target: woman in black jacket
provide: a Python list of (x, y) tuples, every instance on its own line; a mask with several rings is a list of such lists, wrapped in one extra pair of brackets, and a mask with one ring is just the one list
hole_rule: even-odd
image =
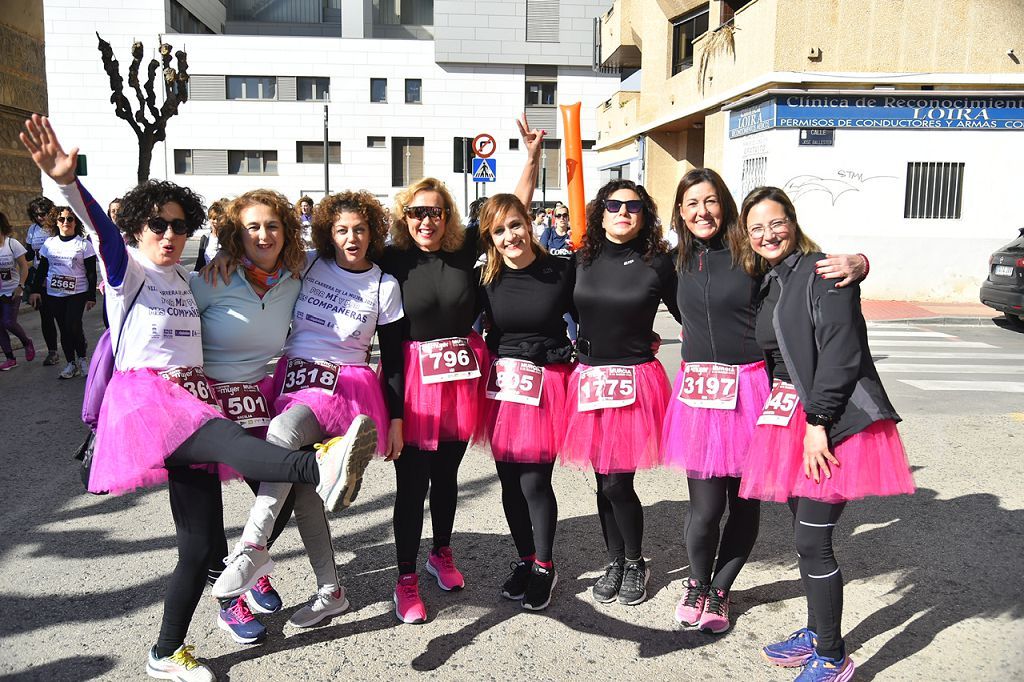
[(911, 494), (915, 489), (903, 446), (895, 425), (900, 419), (885, 392), (871, 358), (858, 285), (839, 289), (815, 275), (815, 262), (821, 257), (817, 245), (801, 231), (793, 204), (781, 189), (761, 186), (747, 195), (740, 212), (740, 224), (748, 234), (742, 264), (751, 275), (766, 274), (755, 332), (774, 384), (754, 433), (740, 489), (741, 497), (788, 502), (794, 517), (794, 532), (801, 576), (808, 601), (808, 625), (783, 641), (765, 647), (762, 654), (771, 663), (787, 667), (805, 666), (798, 680), (848, 681), (855, 671), (841, 636), (843, 579), (832, 550), (832, 534), (846, 503), (869, 495)]

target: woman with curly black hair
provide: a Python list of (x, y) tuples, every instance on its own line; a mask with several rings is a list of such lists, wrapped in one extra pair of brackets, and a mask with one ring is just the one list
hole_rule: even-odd
[(628, 180), (615, 180), (603, 186), (587, 209), (587, 228), (577, 257), (577, 268), (574, 301), (580, 325), (577, 347), (579, 364), (571, 376), (568, 388), (566, 437), (561, 449), (560, 463), (594, 469), (597, 481), (597, 505), (610, 563), (592, 590), (595, 601), (632, 605), (644, 602), (649, 571), (642, 556), (643, 508), (634, 488), (634, 472), (660, 464), (660, 435), (670, 389), (666, 372), (651, 350), (657, 338), (652, 326), (661, 301), (678, 321), (679, 313), (675, 298), (676, 278), (673, 264), (662, 239), (656, 205), (644, 188)]
[[(46, 226), (46, 218), (55, 205), (48, 197), (39, 196), (30, 201), (27, 207), (27, 215), (32, 223), (26, 233), (27, 260), (30, 266), (26, 285), (29, 292), (33, 289), (39, 258), (38, 254), (43, 245), (53, 234)], [(56, 324), (45, 293), (41, 295), (38, 310), (40, 316), (41, 330), (47, 349), (47, 354), (43, 361), (43, 366), (53, 366), (59, 363), (58, 341)]]
[(190, 190), (168, 182), (148, 181), (124, 196), (118, 223), (134, 249), (128, 250), (117, 227), (75, 177), (78, 149), (65, 153), (47, 119), (34, 114), (19, 137), (40, 169), (58, 184), (65, 199), (96, 233), (105, 278), (115, 370), (106, 389), (98, 421), (89, 490), (122, 493), (167, 482), (171, 509), (177, 533), (178, 561), (167, 587), (160, 636), (148, 654), (147, 674), (162, 679), (215, 680), (214, 674), (191, 655), (193, 647), (183, 645), (188, 627), (205, 585), (209, 568), (224, 545), (220, 479), (242, 475), (263, 481), (286, 481), (315, 484), (328, 509), (335, 509), (354, 481), (344, 473), (348, 458), (341, 443), (326, 443), (319, 454), (286, 450), (246, 433), (243, 427), (224, 417), (203, 371), (202, 339), (199, 314), (184, 268), (177, 264), (187, 239), (203, 221), (203, 201)]

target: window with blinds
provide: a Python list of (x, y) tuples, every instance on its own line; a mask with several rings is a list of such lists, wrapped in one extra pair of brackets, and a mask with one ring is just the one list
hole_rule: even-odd
[(559, 42), (559, 22), (560, 16), (558, 0), (526, 0), (526, 42)]
[(541, 171), (538, 175), (536, 188), (556, 189), (560, 189), (561, 163), (561, 141), (558, 139), (545, 139), (542, 143), (542, 162)]
[(960, 219), (962, 206), (964, 162), (908, 162), (907, 169), (904, 218), (913, 219)]
[(741, 195), (746, 196), (749, 192), (755, 188), (765, 184), (767, 157), (761, 156), (744, 159), (742, 168), (741, 185)]
[[(296, 163), (323, 164), (324, 158), (323, 141), (296, 141)], [(333, 141), (329, 143), (329, 164), (341, 164), (341, 143)]]
[(424, 177), (423, 160), (424, 137), (392, 137), (392, 187), (404, 187)]

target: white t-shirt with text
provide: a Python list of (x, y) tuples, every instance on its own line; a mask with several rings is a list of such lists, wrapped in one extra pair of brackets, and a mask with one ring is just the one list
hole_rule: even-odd
[(18, 258), (25, 255), (27, 251), (23, 245), (15, 239), (8, 236), (0, 247), (0, 296), (10, 296), (19, 285), (21, 277), (17, 262)]
[(48, 269), (46, 289), (48, 295), (62, 297), (84, 293), (88, 290), (88, 283), (84, 261), (88, 258), (97, 256), (91, 240), (79, 236), (64, 242), (58, 235), (45, 240), (39, 254), (48, 259)]

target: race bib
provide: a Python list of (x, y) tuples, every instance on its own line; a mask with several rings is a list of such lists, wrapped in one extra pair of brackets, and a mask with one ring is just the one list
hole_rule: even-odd
[(757, 424), (787, 426), (791, 420), (799, 401), (795, 387), (792, 384), (775, 379), (773, 383), (772, 391), (765, 404)]
[(271, 420), (269, 407), (265, 398), (256, 384), (239, 382), (214, 383), (213, 388), (218, 402), (227, 417), (246, 429), (264, 427), (268, 425)]
[(488, 398), (501, 401), (512, 402), (538, 407), (541, 399), (543, 381), (543, 370), (535, 364), (525, 360), (510, 358), (495, 359), (492, 364), (485, 390)]
[(198, 367), (179, 367), (160, 372), (162, 377), (186, 390), (196, 398), (220, 410), (220, 406), (212, 389), (202, 369)]
[(281, 394), (293, 393), (308, 388), (316, 388), (333, 395), (335, 391), (340, 368), (339, 365), (326, 361), (309, 361), (299, 358), (290, 358), (286, 364), (285, 377), (282, 387)]
[(633, 366), (596, 366), (581, 372), (578, 393), (578, 411), (582, 412), (600, 409), (623, 407), (633, 404), (636, 398), (635, 373)]
[(73, 276), (55, 274), (50, 276), (49, 285), (52, 290), (59, 291), (64, 291), (74, 293), (77, 287), (77, 278)]
[(481, 375), (475, 354), (470, 346), (468, 339), (461, 337), (454, 337), (419, 343), (419, 359), (422, 381), (425, 385), (477, 378)]
[(685, 363), (680, 389), (676, 399), (691, 407), (726, 410), (735, 410), (738, 393), (738, 366), (709, 362)]
[(0, 281), (8, 281), (12, 280), (13, 272), (11, 269), (0, 269)]

